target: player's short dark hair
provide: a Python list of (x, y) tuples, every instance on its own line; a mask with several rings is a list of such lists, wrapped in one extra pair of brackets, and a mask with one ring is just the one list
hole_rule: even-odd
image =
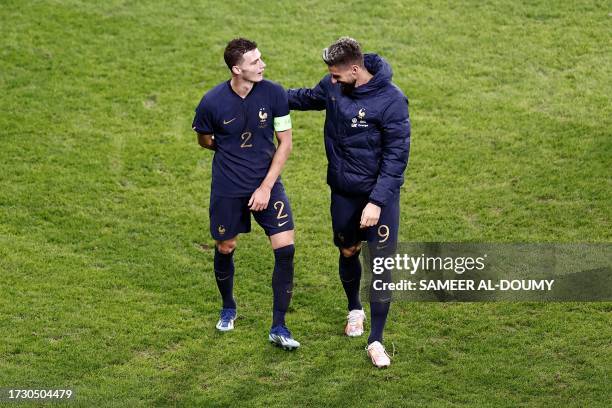
[(237, 38), (230, 41), (227, 45), (224, 52), (224, 58), (225, 62), (230, 70), (242, 60), (244, 54), (248, 52), (257, 48), (257, 44), (253, 41), (243, 38)]
[(329, 66), (334, 66), (353, 65), (364, 66), (364, 60), (360, 45), (355, 39), (348, 37), (342, 37), (323, 50), (323, 54), (322, 56), (325, 63)]

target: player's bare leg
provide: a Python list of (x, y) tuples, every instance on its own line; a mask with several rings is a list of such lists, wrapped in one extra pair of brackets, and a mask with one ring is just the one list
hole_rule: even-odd
[(290, 245), (294, 245), (294, 229), (289, 231), (284, 231), (273, 235), (269, 237), (272, 248), (274, 250)]
[(216, 246), (219, 251), (220, 252), (224, 254), (231, 254), (235, 249), (237, 245), (237, 237), (227, 240), (219, 241), (215, 241)]

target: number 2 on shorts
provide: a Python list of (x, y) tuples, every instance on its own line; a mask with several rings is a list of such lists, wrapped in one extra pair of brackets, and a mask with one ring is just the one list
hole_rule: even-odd
[(289, 217), (287, 213), (283, 214), (284, 206), (284, 202), (280, 201), (276, 201), (274, 204), (274, 208), (278, 211), (277, 218), (277, 219), (281, 219)]

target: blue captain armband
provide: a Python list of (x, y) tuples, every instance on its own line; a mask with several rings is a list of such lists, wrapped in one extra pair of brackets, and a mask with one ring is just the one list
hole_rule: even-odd
[(288, 115), (281, 117), (275, 117), (273, 122), (274, 124), (274, 130), (278, 132), (284, 131), (292, 128), (291, 119), (289, 113)]

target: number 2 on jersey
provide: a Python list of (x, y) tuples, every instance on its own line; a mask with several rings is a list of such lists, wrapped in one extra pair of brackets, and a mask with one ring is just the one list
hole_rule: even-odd
[(251, 141), (252, 133), (250, 132), (244, 132), (241, 136), (242, 143), (241, 143), (240, 147), (243, 148), (248, 148), (253, 146)]

